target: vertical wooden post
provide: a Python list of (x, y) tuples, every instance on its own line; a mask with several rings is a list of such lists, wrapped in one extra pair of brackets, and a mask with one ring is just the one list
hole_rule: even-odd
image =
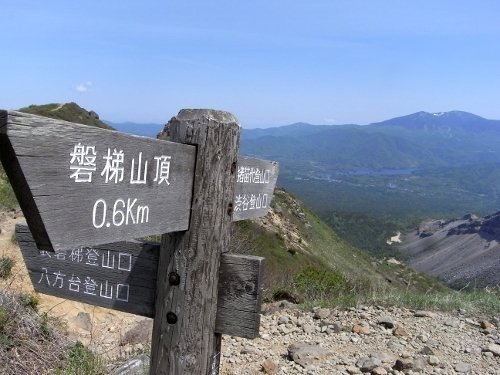
[(197, 152), (190, 224), (190, 229), (185, 232), (178, 232), (163, 235), (159, 261), (155, 315), (153, 333), (150, 374), (218, 374), (220, 357), (221, 335), (215, 333), (218, 290), (219, 264), (221, 252), (229, 247), (233, 195), (236, 176), (236, 164), (239, 146), (240, 127), (236, 118), (228, 112), (208, 110), (181, 110), (178, 115), (170, 120), (171, 141), (197, 145)]

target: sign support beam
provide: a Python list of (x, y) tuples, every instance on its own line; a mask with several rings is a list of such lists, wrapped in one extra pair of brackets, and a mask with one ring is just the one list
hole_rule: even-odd
[(219, 269), (221, 253), (229, 249), (233, 206), (234, 187), (236, 181), (237, 159), (239, 146), (240, 128), (237, 118), (226, 112), (207, 110), (181, 110), (178, 115), (170, 120), (171, 141), (195, 145), (197, 150), (189, 231), (163, 234), (158, 270), (156, 306), (152, 345), (150, 374), (218, 374), (220, 360), (221, 334), (215, 333), (217, 305)]

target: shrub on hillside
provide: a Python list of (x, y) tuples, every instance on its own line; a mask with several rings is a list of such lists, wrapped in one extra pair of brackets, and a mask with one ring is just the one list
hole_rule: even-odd
[(14, 266), (15, 262), (12, 258), (3, 256), (5, 257), (0, 257), (0, 279), (4, 279), (8, 278), (11, 274), (13, 266)]
[(19, 295), (19, 300), (23, 306), (27, 308), (31, 308), (34, 311), (38, 311), (39, 299), (35, 294), (30, 294), (24, 293)]
[(0, 290), (0, 374), (7, 375), (29, 374), (34, 375), (50, 374), (59, 375), (98, 375), (105, 374), (103, 361), (80, 343), (72, 344), (63, 332), (63, 326), (60, 320), (52, 317), (46, 313), (37, 314), (38, 299), (33, 295), (16, 295)]
[(90, 350), (82, 345), (81, 343), (77, 342), (74, 346), (70, 348), (68, 357), (65, 362), (63, 367), (54, 372), (54, 375), (103, 375), (105, 372), (102, 360)]
[(6, 208), (10, 209), (18, 206), (17, 200), (15, 196), (14, 192), (9, 182), (4, 170), (0, 164), (0, 208)]
[(348, 289), (348, 284), (343, 275), (337, 272), (320, 270), (312, 266), (307, 266), (295, 276), (294, 281), (296, 288), (300, 294), (304, 295), (305, 299), (318, 299), (331, 298)]
[(0, 290), (0, 362), (2, 366), (2, 374), (45, 374), (56, 367), (65, 356), (65, 350), (68, 345), (68, 340), (58, 329), (56, 320), (47, 316), (43, 317), (39, 315), (31, 308), (25, 307), (25, 303), (17, 296)]

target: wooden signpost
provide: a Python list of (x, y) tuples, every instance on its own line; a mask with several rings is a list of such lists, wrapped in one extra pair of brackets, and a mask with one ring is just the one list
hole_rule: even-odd
[(61, 250), (79, 246), (87, 246), (126, 240), (154, 234), (185, 230), (189, 227), (189, 219), (194, 170), (195, 147), (182, 144), (132, 136), (112, 131), (15, 112), (3, 113), (3, 124), (0, 123), (0, 154), (4, 166), (38, 247), (45, 250)]
[[(20, 245), (36, 290), (47, 293), (147, 316), (154, 316), (150, 374), (218, 374), (222, 333), (252, 338), (258, 334), (262, 269), (262, 258), (226, 254), (230, 241), (231, 221), (264, 216), (269, 207), (278, 173), (277, 163), (238, 157), (240, 127), (237, 120), (227, 112), (208, 110), (183, 110), (170, 120), (171, 142), (148, 139), (16, 112), (0, 111), (0, 157), (30, 228), (18, 228)], [(160, 246), (128, 240), (164, 232)]]
[[(27, 226), (18, 224), (16, 228), (16, 237), (33, 285), (37, 292), (148, 317), (154, 318), (156, 283), (160, 245), (156, 243), (135, 241), (114, 243), (92, 247), (84, 247), (54, 252), (39, 251)], [(258, 337), (260, 319), (261, 291), (264, 258), (260, 257), (224, 253), (221, 257), (217, 307), (216, 332), (223, 334), (248, 338)]]
[(267, 213), (272, 198), (278, 175), (278, 163), (245, 157), (238, 157), (237, 180), (234, 197), (234, 206), (233, 221), (262, 217)]

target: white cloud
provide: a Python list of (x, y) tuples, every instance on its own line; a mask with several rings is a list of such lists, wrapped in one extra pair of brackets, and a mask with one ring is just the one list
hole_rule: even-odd
[(75, 90), (80, 93), (83, 93), (88, 91), (92, 85), (92, 82), (90, 81), (85, 81), (87, 82), (77, 84), (75, 87)]

